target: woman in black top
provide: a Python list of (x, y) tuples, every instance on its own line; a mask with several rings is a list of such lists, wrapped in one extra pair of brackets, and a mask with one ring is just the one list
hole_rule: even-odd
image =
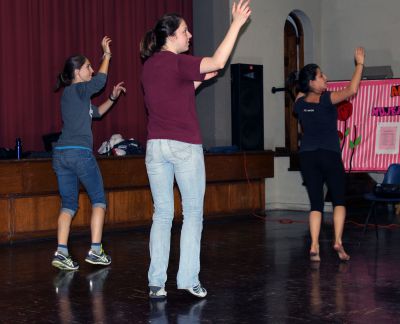
[(356, 66), (352, 78), (347, 87), (339, 91), (327, 92), (327, 78), (316, 64), (308, 64), (299, 72), (299, 90), (294, 109), (302, 126), (303, 132), (299, 153), (301, 171), (311, 204), (311, 211), (309, 216), (311, 240), (310, 255), (310, 261), (320, 261), (319, 250), (319, 236), (324, 202), (323, 185), (326, 181), (332, 199), (333, 211), (334, 233), (335, 237), (333, 247), (341, 261), (346, 261), (351, 258), (345, 251), (342, 244), (342, 236), (346, 214), (345, 203), (345, 174), (341, 156), (337, 126), (337, 115), (336, 104), (356, 94), (360, 83), (365, 58), (364, 49), (360, 47), (355, 49), (354, 57)]

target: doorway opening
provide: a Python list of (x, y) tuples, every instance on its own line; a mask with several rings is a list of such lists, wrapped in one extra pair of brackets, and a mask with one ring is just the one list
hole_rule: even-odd
[(300, 20), (294, 13), (290, 13), (286, 20), (284, 30), (284, 77), (286, 90), (285, 93), (285, 150), (290, 154), (297, 153), (299, 145), (299, 130), (297, 118), (293, 114), (294, 99), (296, 92), (294, 81), (297, 73), (304, 65), (304, 37), (303, 28)]

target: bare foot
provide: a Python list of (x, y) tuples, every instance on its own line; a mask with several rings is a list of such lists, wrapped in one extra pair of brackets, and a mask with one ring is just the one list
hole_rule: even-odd
[(350, 256), (346, 253), (342, 245), (340, 244), (335, 244), (333, 247), (336, 252), (337, 252), (338, 256), (341, 261), (346, 261), (350, 260)]
[(398, 216), (400, 216), (400, 203), (399, 203), (395, 205), (395, 214)]
[(319, 246), (311, 246), (309, 255), (310, 257), (310, 261), (315, 262), (320, 262), (321, 260), (319, 254)]
[(315, 262), (320, 262), (321, 260), (319, 254), (320, 253), (314, 252), (310, 252), (310, 261)]

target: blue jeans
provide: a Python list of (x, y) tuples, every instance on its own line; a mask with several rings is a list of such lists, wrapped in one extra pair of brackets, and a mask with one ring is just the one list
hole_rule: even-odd
[(164, 287), (167, 279), (167, 271), (170, 249), (171, 226), (174, 215), (174, 196), (173, 189), (175, 176), (182, 198), (183, 220), (180, 242), (180, 255), (179, 268), (177, 276), (177, 285), (179, 289), (191, 288), (199, 283), (200, 261), (200, 247), (203, 224), (203, 206), (205, 190), (205, 171), (202, 145), (198, 145), (171, 140), (151, 140), (147, 141), (146, 160), (146, 166), (150, 184), (154, 205), (153, 221), (150, 236), (150, 253), (151, 261), (148, 274), (149, 286)]
[(106, 209), (106, 202), (103, 185), (102, 177), (96, 160), (91, 151), (86, 149), (55, 149), (53, 151), (53, 168), (57, 176), (59, 190), (62, 202), (61, 212), (65, 212), (69, 214), (73, 217), (78, 209), (79, 186), (79, 182), (81, 182), (85, 188), (89, 197), (93, 207), (101, 207)]

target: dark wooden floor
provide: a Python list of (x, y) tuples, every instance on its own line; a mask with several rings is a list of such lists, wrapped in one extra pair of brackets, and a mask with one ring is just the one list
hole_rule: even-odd
[(70, 250), (82, 268), (76, 272), (60, 272), (51, 267), (50, 263), (56, 240), (31, 242), (0, 246), (0, 323), (223, 323), (400, 323), (400, 227), (379, 229), (380, 238), (376, 240), (372, 227), (364, 237), (361, 227), (349, 222), (345, 230), (345, 245), (352, 258), (349, 263), (340, 263), (331, 248), (331, 216), (326, 214), (321, 239), (321, 264), (310, 263), (307, 256), (309, 245), (307, 217), (303, 212), (280, 211), (268, 213), (264, 220), (253, 215), (206, 220), (202, 244), (202, 264), (201, 281), (210, 293), (206, 299), (201, 300), (175, 289), (175, 277), (178, 263), (179, 225), (174, 228), (168, 281), (167, 286), (168, 300), (156, 303), (150, 302), (147, 296), (148, 238), (150, 229), (142, 228), (127, 232), (107, 233), (104, 239), (105, 250), (113, 257), (112, 267), (96, 268), (83, 262), (88, 246), (88, 236), (71, 237)]

